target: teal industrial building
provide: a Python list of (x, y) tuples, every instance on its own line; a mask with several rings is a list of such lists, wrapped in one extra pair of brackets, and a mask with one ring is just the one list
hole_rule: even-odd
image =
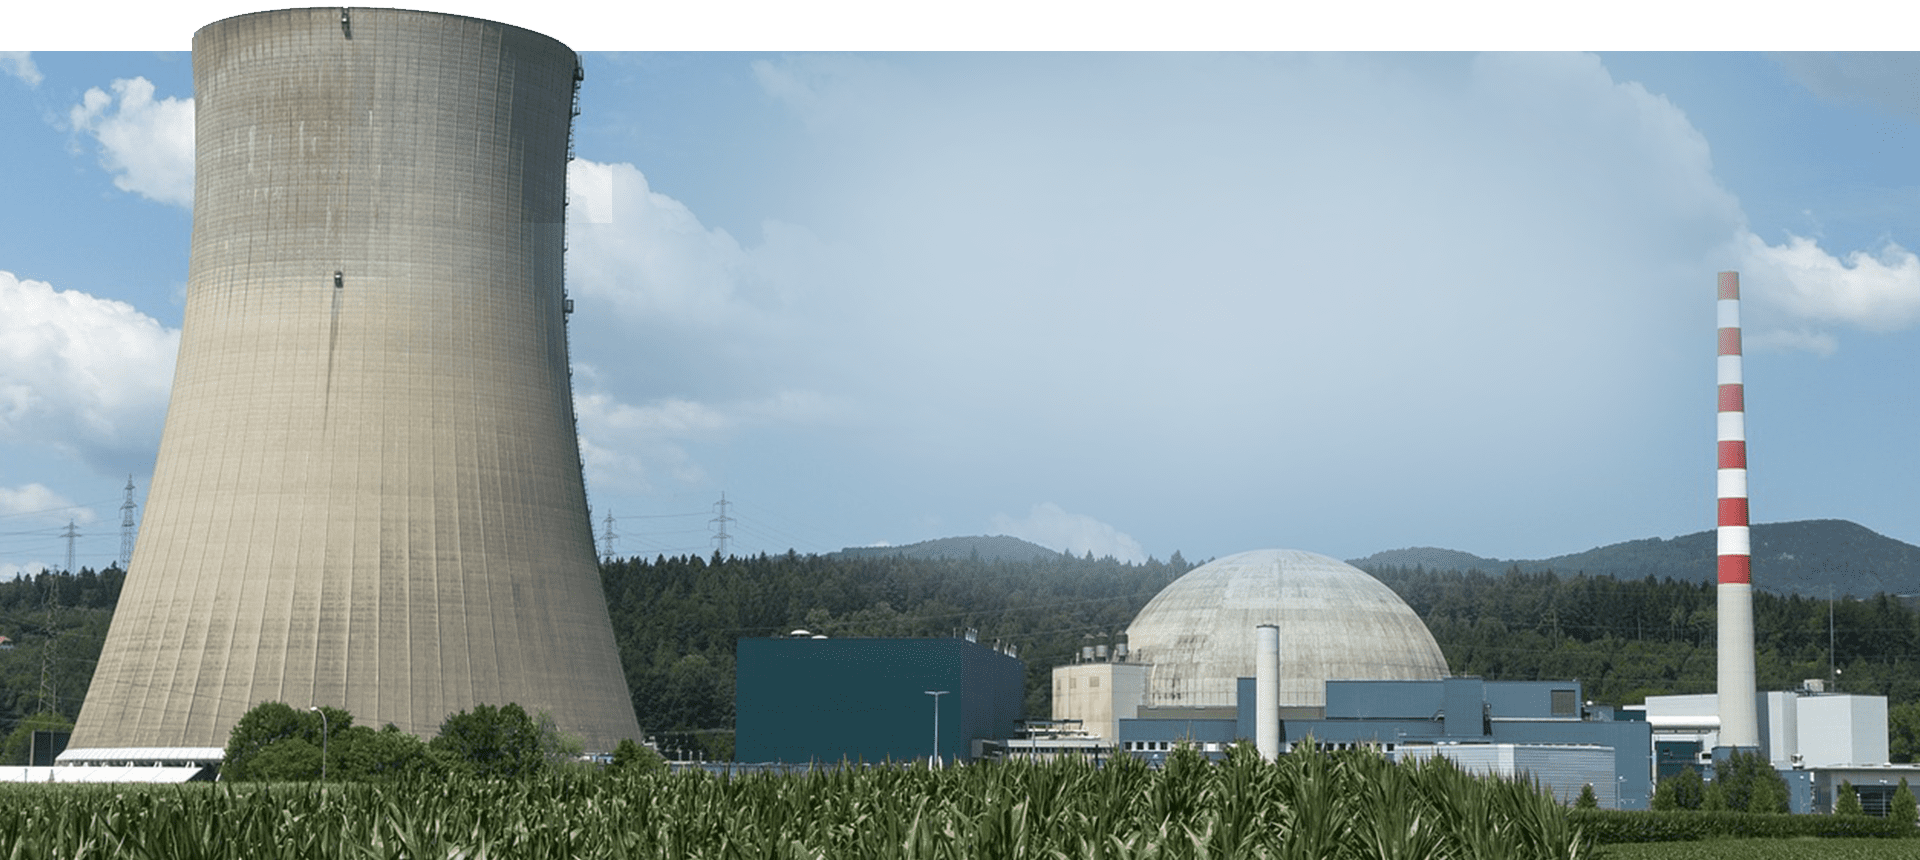
[(799, 632), (788, 637), (740, 639), (737, 645), (735, 759), (741, 762), (821, 763), (925, 760), (936, 751), (943, 761), (967, 761), (981, 756), (986, 744), (1011, 737), (1024, 711), (1025, 664), (1009, 653), (963, 638), (824, 638)]

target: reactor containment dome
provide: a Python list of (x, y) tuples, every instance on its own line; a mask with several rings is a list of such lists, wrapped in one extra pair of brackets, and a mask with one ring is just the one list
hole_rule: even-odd
[(1163, 589), (1142, 609), (1126, 632), (1133, 661), (1150, 664), (1146, 704), (1164, 707), (1222, 707), (1236, 705), (1236, 679), (1256, 675), (1255, 627), (1265, 623), (1279, 626), (1281, 706), (1324, 707), (1326, 680), (1430, 680), (1448, 677), (1446, 659), (1424, 623), (1393, 591), (1364, 571), (1330, 557), (1298, 550), (1256, 550), (1228, 556), (1193, 569)]

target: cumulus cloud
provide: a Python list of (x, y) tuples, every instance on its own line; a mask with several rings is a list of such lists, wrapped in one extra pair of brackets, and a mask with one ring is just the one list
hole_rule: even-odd
[(126, 304), (73, 291), (58, 291), (45, 282), (22, 279), (0, 270), (0, 440), (49, 446), (67, 453), (109, 475), (150, 468), (171, 385), (180, 334)]
[(16, 51), (0, 51), (0, 70), (21, 80), (31, 87), (37, 86), (44, 78), (33, 61), (30, 52)]
[(768, 312), (784, 309), (790, 290), (791, 257), (812, 243), (806, 232), (790, 225), (766, 224), (766, 242), (760, 247), (745, 247), (725, 230), (706, 227), (684, 203), (652, 189), (643, 173), (630, 163), (604, 164), (578, 159), (569, 164), (570, 226), (569, 278), (582, 297), (605, 300), (630, 319), (656, 324), (707, 326), (768, 325)]
[(111, 93), (92, 87), (84, 94), (82, 103), (69, 109), (71, 127), (94, 137), (100, 145), (100, 165), (113, 175), (115, 186), (162, 203), (190, 207), (193, 195), (194, 145), (193, 99), (172, 98), (154, 100), (155, 86), (143, 77), (112, 81)]
[(46, 519), (66, 520), (70, 518), (79, 523), (92, 523), (97, 515), (89, 508), (75, 506), (67, 499), (44, 485), (37, 483), (30, 483), (19, 487), (0, 487), (0, 516), (36, 516)]
[[(689, 449), (695, 444), (720, 442), (744, 430), (771, 425), (792, 427), (827, 421), (835, 410), (825, 397), (813, 392), (784, 391), (762, 398), (716, 404), (703, 403), (679, 397), (666, 397), (639, 405), (625, 403), (602, 390), (575, 396), (582, 449), (590, 485), (631, 492), (657, 488), (663, 478), (676, 485), (696, 485), (708, 476)], [(590, 379), (595, 376), (590, 367), (582, 376)]]
[(1112, 557), (1121, 561), (1137, 563), (1146, 561), (1147, 556), (1138, 541), (1115, 528), (1090, 516), (1067, 512), (1054, 502), (1034, 504), (1025, 516), (1017, 519), (1003, 513), (994, 515), (991, 520), (991, 528), (1001, 533), (1076, 555), (1090, 553), (1099, 558)]
[(1844, 325), (1877, 332), (1905, 329), (1920, 321), (1920, 257), (1891, 241), (1876, 252), (1856, 251), (1837, 256), (1821, 248), (1814, 239), (1790, 234), (1783, 244), (1774, 245), (1744, 230), (1736, 242), (1735, 252), (1740, 260), (1743, 294), (1768, 303), (1788, 318), (1778, 325), (1765, 327), (1762, 343), (1831, 353), (1835, 343), (1831, 335), (1807, 331), (1805, 326)]
[(780, 223), (764, 224), (759, 244), (745, 245), (725, 230), (707, 227), (684, 203), (654, 189), (634, 165), (577, 159), (569, 164), (569, 292), (581, 303), (573, 321), (583, 450), (591, 483), (598, 487), (638, 488), (697, 484), (709, 475), (698, 454), (698, 446), (756, 428), (803, 425), (825, 420), (845, 407), (816, 386), (817, 377), (806, 369), (815, 353), (796, 344), (818, 312), (800, 305), (804, 284), (817, 277), (817, 242), (804, 230)]
[[(662, 194), (632, 165), (577, 163), (570, 285), (598, 315), (576, 315), (574, 333), (611, 403), (633, 403), (672, 449), (635, 455), (654, 470), (712, 455), (700, 438), (740, 439), (720, 404), (762, 401), (776, 391), (819, 391), (858, 415), (837, 447), (804, 441), (727, 448), (734, 472), (772, 473), (802, 461), (842, 477), (873, 532), (891, 533), (1017, 500), (1093, 496), (1147, 545), (1216, 554), (1268, 544), (1365, 555), (1384, 541), (1445, 544), (1501, 542), (1513, 556), (1565, 552), (1564, 523), (1618, 521), (1619, 496), (1685, 499), (1694, 487), (1658, 465), (1687, 432), (1696, 387), (1680, 369), (1698, 358), (1700, 314), (1714, 270), (1737, 267), (1778, 318), (1751, 330), (1755, 344), (1831, 350), (1841, 326), (1909, 325), (1906, 251), (1848, 255), (1751, 239), (1740, 201), (1715, 176), (1712, 147), (1677, 104), (1582, 54), (1227, 54), (1071, 55), (784, 57), (751, 66), (766, 108), (783, 112), (779, 216), (757, 239), (702, 223), (700, 207)], [(996, 520), (1041, 543), (1126, 558), (1131, 535), (1047, 505)], [(1678, 503), (1641, 515), (1651, 530), (1667, 529)], [(582, 420), (587, 441), (612, 448), (617, 437)]]

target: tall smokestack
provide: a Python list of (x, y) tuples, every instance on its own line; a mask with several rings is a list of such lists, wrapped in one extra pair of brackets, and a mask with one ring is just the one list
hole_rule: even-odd
[(1264, 761), (1275, 761), (1279, 755), (1281, 742), (1279, 714), (1279, 631), (1276, 625), (1264, 624), (1256, 627), (1255, 730), (1255, 743), (1257, 752)]
[(1720, 721), (1720, 747), (1758, 749), (1749, 519), (1738, 272), (1721, 272), (1718, 276), (1718, 442), (1718, 542), (1718, 679), (1717, 692)]

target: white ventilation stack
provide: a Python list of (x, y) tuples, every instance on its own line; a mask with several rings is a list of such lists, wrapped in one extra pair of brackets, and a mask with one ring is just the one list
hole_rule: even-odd
[(1255, 726), (1256, 750), (1264, 761), (1275, 761), (1279, 755), (1281, 743), (1279, 711), (1280, 664), (1279, 643), (1279, 628), (1271, 623), (1256, 626)]

